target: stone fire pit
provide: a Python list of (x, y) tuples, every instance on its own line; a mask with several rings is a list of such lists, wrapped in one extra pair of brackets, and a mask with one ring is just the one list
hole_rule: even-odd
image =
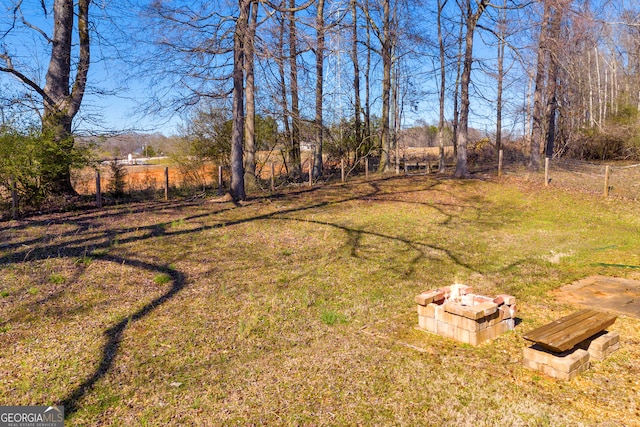
[(505, 332), (515, 328), (515, 316), (516, 310), (515, 297), (508, 295), (499, 295), (494, 298), (473, 294), (471, 286), (456, 284), (451, 286), (423, 292), (415, 297), (417, 305), (419, 327), (433, 333), (475, 346), (492, 339)]

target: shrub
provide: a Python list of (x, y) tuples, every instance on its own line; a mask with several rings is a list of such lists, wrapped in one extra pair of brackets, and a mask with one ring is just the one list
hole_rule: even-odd
[(39, 207), (51, 192), (51, 177), (56, 177), (68, 167), (80, 167), (88, 164), (90, 159), (88, 147), (76, 147), (72, 139), (62, 142), (57, 141), (49, 135), (44, 134), (32, 126), (22, 130), (5, 126), (0, 128), (0, 185), (9, 193), (14, 182), (19, 197), (22, 202), (30, 206)]
[(46, 194), (45, 190), (40, 184), (40, 178), (42, 173), (38, 157), (38, 147), (40, 143), (38, 134), (32, 131), (23, 133), (10, 129), (5, 128), (0, 134), (0, 184), (9, 192), (14, 183), (20, 198), (29, 205), (39, 206)]
[(601, 128), (596, 127), (584, 129), (569, 153), (573, 156), (588, 160), (640, 159), (640, 127), (637, 122), (640, 115), (637, 108), (629, 105), (619, 107), (617, 113), (610, 116)]
[(108, 191), (111, 192), (114, 197), (119, 198), (124, 196), (125, 184), (125, 180), (127, 173), (125, 165), (117, 161), (115, 158), (110, 164), (111, 176), (111, 180), (108, 185)]

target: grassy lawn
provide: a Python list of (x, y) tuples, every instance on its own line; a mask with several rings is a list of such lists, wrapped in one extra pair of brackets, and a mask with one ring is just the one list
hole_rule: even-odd
[[(535, 187), (515, 178), (493, 181), (438, 180), (424, 177), (394, 177), (294, 191), (269, 198), (255, 198), (241, 205), (208, 202), (135, 204), (94, 211), (43, 216), (0, 224), (0, 405), (65, 404), (68, 426), (266, 425), (389, 425), (513, 426), (638, 425), (640, 414), (640, 319), (620, 316), (612, 328), (621, 334), (622, 349), (570, 382), (557, 381), (522, 367), (523, 333), (575, 310), (554, 301), (550, 291), (566, 283), (594, 274), (640, 279), (640, 204)], [(520, 322), (515, 330), (476, 348), (417, 330), (414, 296), (421, 291), (454, 283), (470, 284), (481, 294), (509, 293), (517, 296)]]

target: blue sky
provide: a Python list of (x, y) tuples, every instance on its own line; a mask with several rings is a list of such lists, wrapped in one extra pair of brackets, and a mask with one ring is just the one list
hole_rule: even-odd
[[(134, 43), (135, 36), (127, 32), (123, 23), (127, 22), (135, 27), (139, 22), (137, 11), (123, 7), (124, 3), (113, 2), (104, 4), (119, 5), (119, 9), (101, 10), (97, 5), (92, 8), (95, 25), (107, 42), (94, 43), (92, 50), (93, 61), (89, 73), (89, 90), (86, 94), (80, 116), (75, 123), (79, 131), (88, 130), (95, 132), (134, 130), (148, 132), (161, 132), (168, 135), (176, 132), (181, 117), (159, 116), (144, 113), (142, 107), (148, 99), (150, 76), (133, 76), (133, 65), (121, 59), (130, 56), (128, 50), (145, 49), (144, 45)], [(15, 59), (16, 67), (34, 68), (33, 73), (26, 73), (39, 82), (43, 82), (46, 69), (46, 45), (38, 34), (29, 29), (19, 28), (0, 41), (0, 47), (4, 42)], [(425, 93), (418, 97), (417, 110), (413, 111), (407, 105), (404, 110), (406, 114), (405, 126), (420, 120), (436, 124), (438, 107), (434, 68), (438, 63), (424, 60), (421, 64), (409, 67), (422, 73), (414, 76), (411, 85), (420, 86)], [(493, 120), (490, 100), (495, 82), (477, 73), (475, 80), (487, 100), (483, 100), (478, 95), (472, 102), (471, 109), (477, 113), (472, 115), (470, 125), (482, 129), (490, 127)], [(51, 13), (45, 20), (39, 0), (23, 0), (23, 10), (30, 22), (48, 32), (51, 26)], [(476, 56), (492, 61), (495, 54), (483, 42), (483, 38), (476, 37)], [(328, 93), (325, 102), (327, 118), (336, 110), (334, 99)], [(4, 15), (0, 20), (0, 31), (10, 25), (10, 16)], [(10, 82), (15, 83), (15, 79), (0, 73), (0, 84)], [(328, 76), (332, 76), (331, 61), (328, 57), (324, 68)], [(12, 4), (13, 0), (0, 0), (3, 12)], [(435, 31), (433, 23), (425, 22), (425, 31)], [(348, 61), (348, 54), (344, 54), (345, 67), (352, 67)], [(109, 37), (113, 37), (117, 42), (111, 47)], [(513, 104), (521, 103), (523, 99), (512, 99)], [(447, 105), (450, 119), (451, 103), (449, 99)], [(331, 82), (327, 82), (327, 89), (331, 88)], [(429, 18), (429, 11), (424, 14)], [(488, 41), (491, 36), (484, 36)], [(372, 111), (376, 113), (377, 106)]]
[[(93, 26), (101, 35), (93, 39), (91, 55), (92, 59), (88, 79), (89, 83), (83, 102), (81, 111), (74, 122), (76, 129), (81, 132), (120, 131), (132, 130), (170, 134), (175, 131), (178, 118), (162, 119), (143, 113), (140, 107), (145, 102), (145, 86), (142, 80), (130, 79), (130, 65), (118, 58), (127, 55), (126, 49), (110, 47), (109, 34), (122, 41), (126, 34), (119, 31), (117, 27), (126, 21), (133, 22), (134, 16), (124, 16), (125, 20), (114, 26), (113, 22), (123, 18), (125, 9), (115, 10), (104, 10), (92, 5)], [(48, 59), (48, 46), (44, 38), (37, 32), (21, 24), (21, 17), (14, 18), (12, 11), (14, 0), (0, 0), (0, 53), (5, 51), (11, 56), (14, 67), (42, 87), (44, 83)], [(39, 0), (23, 0), (22, 5), (23, 14), (30, 25), (37, 27), (47, 34), (52, 33), (52, 13), (49, 4), (46, 17)], [(0, 73), (0, 89), (13, 93), (24, 93), (27, 88), (14, 77), (5, 73)], [(104, 38), (107, 42), (103, 42), (98, 38)]]

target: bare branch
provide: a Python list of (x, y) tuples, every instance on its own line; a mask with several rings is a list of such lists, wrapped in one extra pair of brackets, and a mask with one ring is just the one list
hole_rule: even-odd
[(269, 0), (261, 0), (259, 1), (264, 3), (273, 9), (280, 12), (285, 13), (293, 13), (301, 11), (306, 9), (312, 4), (316, 1), (314, 0), (309, 0), (304, 4), (301, 6), (293, 8), (286, 8), (276, 5)]
[(531, 0), (521, 4), (514, 4), (514, 6), (511, 6), (499, 5), (491, 3), (487, 3), (487, 7), (500, 10), (514, 10), (523, 9), (528, 7), (537, 2), (535, 1), (537, 0)]
[(487, 27), (481, 24), (477, 24), (478, 28), (488, 32), (495, 36), (500, 42), (504, 43), (505, 46), (509, 47), (512, 52), (523, 62), (524, 62), (521, 52), (521, 48), (512, 44), (505, 38), (503, 34), (500, 34), (495, 31), (495, 29)]
[(79, 63), (77, 68), (75, 81), (71, 93), (71, 103), (70, 114), (74, 117), (80, 107), (81, 102), (85, 92), (90, 61), (90, 48), (89, 25), (89, 8), (90, 0), (79, 0), (78, 7), (78, 34), (80, 42), (80, 52)]
[(4, 60), (6, 65), (5, 67), (0, 67), (0, 71), (12, 75), (39, 94), (46, 102), (52, 102), (51, 98), (47, 94), (41, 87), (32, 80), (25, 75), (14, 68), (12, 61), (10, 57), (7, 53), (2, 53), (4, 54), (0, 54), (0, 59)]
[[(30, 28), (39, 33), (48, 43), (52, 43), (52, 40), (43, 30), (27, 21), (21, 11), (20, 12), (21, 20), (23, 24), (29, 28)], [(46, 10), (45, 12), (45, 17), (46, 15)]]
[(382, 39), (381, 32), (379, 28), (376, 24), (374, 20), (369, 13), (368, 8), (363, 4), (362, 6), (361, 4), (361, 9), (364, 13), (370, 25), (370, 26), (374, 31), (379, 39)]

